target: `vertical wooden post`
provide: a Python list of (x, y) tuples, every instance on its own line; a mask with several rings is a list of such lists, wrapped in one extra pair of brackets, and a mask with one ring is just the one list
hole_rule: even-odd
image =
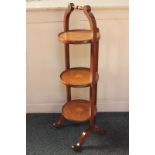
[[(72, 11), (74, 10), (73, 7), (73, 5), (75, 4), (71, 3), (68, 5), (68, 9), (66, 9), (64, 16), (64, 32), (68, 31), (69, 29), (69, 18)], [(69, 49), (70, 51), (69, 46), (69, 44), (66, 44), (64, 45), (65, 49), (65, 68), (68, 69), (70, 68), (70, 56)], [(67, 102), (70, 101), (71, 101), (71, 87), (70, 86), (66, 86), (67, 101)]]
[[(65, 68), (68, 69), (70, 68), (70, 57), (69, 48), (69, 44), (66, 44), (64, 45), (65, 49)], [(66, 86), (67, 102), (70, 101), (71, 101), (71, 87), (70, 86)]]
[(96, 118), (94, 115), (94, 109), (96, 108), (97, 92), (97, 81), (96, 81), (98, 66), (98, 47), (97, 49), (98, 44), (97, 41), (93, 41), (91, 44), (91, 62), (90, 67), (92, 79), (91, 90), (91, 94), (90, 98), (91, 102), (91, 112), (90, 123), (90, 127), (94, 127), (95, 126), (95, 122)]

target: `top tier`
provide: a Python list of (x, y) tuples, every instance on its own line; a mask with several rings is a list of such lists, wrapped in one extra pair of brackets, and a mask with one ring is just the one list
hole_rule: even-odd
[[(66, 32), (62, 32), (58, 34), (59, 40), (60, 42), (65, 43), (76, 44), (91, 43), (93, 40), (93, 32), (90, 30), (70, 30)], [(100, 37), (100, 35), (98, 31), (97, 34), (97, 38), (95, 39), (99, 39)]]
[[(83, 6), (77, 6), (72, 3), (70, 3), (67, 8), (64, 15), (64, 32), (59, 33), (58, 35), (59, 41), (61, 41), (63, 43), (79, 44), (86, 43), (90, 43), (99, 40), (100, 37), (99, 30), (97, 27), (95, 18), (91, 11), (91, 7), (87, 5)], [(90, 25), (90, 29), (86, 30), (79, 29), (75, 30), (70, 30), (69, 27), (69, 20), (71, 13), (76, 9), (82, 11), (83, 11), (88, 20)]]

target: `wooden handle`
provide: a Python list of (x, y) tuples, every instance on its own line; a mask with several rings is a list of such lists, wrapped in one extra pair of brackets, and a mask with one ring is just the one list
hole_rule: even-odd
[(70, 3), (69, 2), (68, 7), (65, 12), (64, 19), (64, 30), (65, 32), (69, 30), (69, 19), (71, 14), (75, 9), (80, 10), (82, 10), (86, 16), (88, 20), (90, 25), (90, 29), (92, 30), (93, 34), (93, 40), (96, 40), (97, 38), (97, 32), (99, 32), (99, 29), (97, 27), (95, 18), (91, 11), (91, 7), (88, 5), (81, 6), (77, 5), (73, 4), (75, 3)]
[(83, 10), (83, 6), (75, 5), (71, 6), (75, 9), (79, 10)]

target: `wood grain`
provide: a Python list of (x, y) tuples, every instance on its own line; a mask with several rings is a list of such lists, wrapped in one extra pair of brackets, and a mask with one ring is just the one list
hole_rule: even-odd
[[(90, 86), (90, 85), (92, 82), (92, 78), (91, 73), (89, 68), (79, 67), (75, 67), (77, 68), (71, 68), (62, 72), (60, 76), (60, 78), (63, 84), (74, 87), (85, 87)], [(98, 74), (96, 74), (96, 82), (98, 79)]]
[[(68, 102), (63, 106), (62, 113), (64, 117), (68, 120), (77, 122), (81, 122), (89, 120), (89, 119), (91, 116), (91, 111), (90, 107), (91, 109), (90, 103), (91, 105), (90, 101), (84, 100), (80, 100), (80, 99), (78, 100), (73, 100), (69, 102)], [(96, 115), (96, 107), (94, 110), (94, 114)]]
[[(82, 44), (83, 42), (83, 44), (87, 43), (91, 43), (93, 39), (93, 32), (90, 30), (70, 30), (66, 32), (62, 32), (58, 34), (58, 38), (60, 42), (64, 43), (77, 44)], [(101, 38), (100, 37), (99, 31), (97, 34), (97, 39)]]

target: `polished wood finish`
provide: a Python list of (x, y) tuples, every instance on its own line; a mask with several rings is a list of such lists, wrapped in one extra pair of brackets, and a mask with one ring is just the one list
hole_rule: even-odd
[[(69, 48), (69, 44), (65, 44), (64, 46), (65, 50), (65, 68), (66, 70), (70, 68), (70, 59)], [(70, 86), (66, 86), (67, 102), (68, 101), (72, 100), (71, 99), (71, 90)]]
[(53, 124), (53, 126), (56, 128), (60, 128), (62, 125), (65, 119), (62, 114), (56, 123), (55, 121)]
[[(59, 41), (63, 43), (77, 44), (81, 44), (90, 43), (93, 41), (93, 32), (90, 30), (70, 30), (66, 32), (62, 32), (58, 34)], [(101, 38), (100, 37), (99, 31), (97, 34), (97, 39)]]
[(82, 133), (80, 137), (78, 142), (73, 145), (72, 144), (72, 149), (75, 151), (80, 151), (81, 149), (82, 144), (83, 144), (88, 136), (89, 136), (94, 132), (98, 134), (99, 135), (103, 135), (107, 133), (107, 131), (103, 129), (96, 127), (92, 128), (88, 128), (86, 131), (82, 132)]
[[(97, 27), (95, 18), (91, 11), (91, 7), (87, 5), (83, 6), (77, 6), (72, 3), (70, 3), (67, 8), (64, 15), (64, 31), (58, 34), (58, 38), (60, 42), (64, 43), (65, 53), (65, 71), (62, 72), (60, 76), (62, 83), (66, 85), (67, 101), (65, 105), (63, 106), (61, 116), (58, 121), (53, 125), (56, 127), (60, 127), (63, 123), (64, 119), (71, 120), (69, 121), (79, 122), (88, 121), (89, 123), (89, 128), (81, 134), (80, 138), (76, 144), (72, 146), (73, 150), (77, 151), (80, 149), (86, 138), (94, 132), (98, 134), (104, 134), (107, 132), (106, 131), (96, 126), (97, 100), (97, 82), (99, 77), (98, 74), (98, 57), (99, 43), (100, 35), (99, 30)], [(69, 45), (72, 44), (86, 44), (84, 43), (89, 43), (91, 47), (90, 53), (90, 68), (76, 67), (78, 68), (70, 68), (70, 58), (69, 51), (70, 53)], [(89, 22), (90, 26), (90, 29), (84, 30), (70, 30), (69, 27), (69, 19), (71, 14), (75, 9), (83, 12), (87, 18)], [(87, 85), (90, 89), (89, 95), (90, 99), (89, 101), (85, 100), (77, 99), (79, 100), (72, 100), (71, 97), (71, 87), (87, 87)]]
[[(62, 72), (60, 76), (60, 78), (63, 84), (74, 87), (86, 87), (91, 85), (92, 81), (91, 73), (89, 68), (79, 67), (75, 67), (77, 68), (71, 68)], [(96, 74), (96, 79), (95, 79), (97, 83), (98, 78), (98, 74)]]
[[(90, 110), (91, 106), (89, 105), (91, 105), (90, 101), (85, 100), (81, 100), (80, 99), (76, 100), (73, 100), (69, 102), (68, 102), (63, 106), (62, 110), (62, 114), (64, 117), (65, 118), (68, 120), (76, 122), (83, 122), (89, 120), (91, 116), (91, 108)], [(96, 115), (96, 107), (94, 110), (94, 115)]]

